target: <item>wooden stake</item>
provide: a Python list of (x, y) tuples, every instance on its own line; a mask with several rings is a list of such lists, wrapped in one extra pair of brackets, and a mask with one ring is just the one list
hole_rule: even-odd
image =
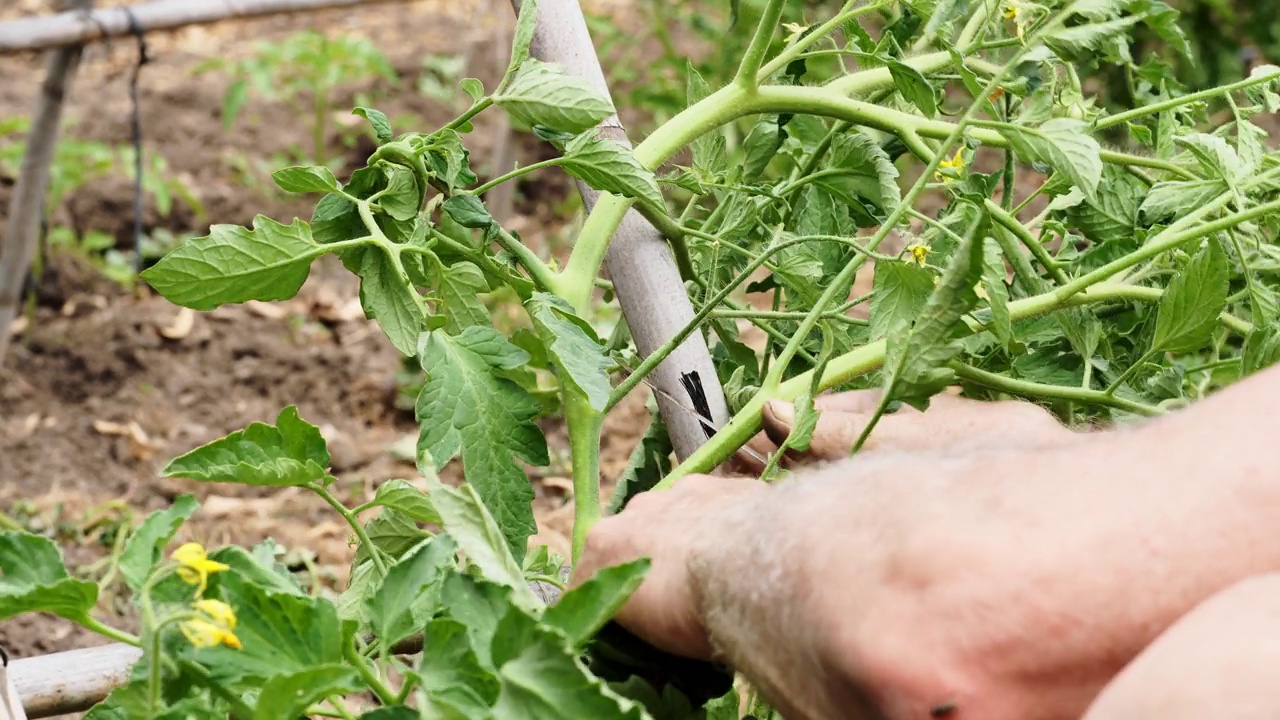
[[(696, 315), (679, 274), (672, 251), (657, 229), (634, 210), (629, 210), (609, 245), (606, 263), (628, 326), (642, 358), (662, 346)], [(715, 428), (728, 421), (728, 408), (703, 333), (695, 332), (655, 369), (649, 378), (658, 391), (657, 400), (678, 457), (684, 460), (709, 439), (682, 378), (684, 374), (696, 372), (703, 389)], [(599, 95), (611, 97), (578, 0), (540, 0), (532, 52), (543, 61), (556, 63), (588, 82)], [(601, 123), (600, 134), (625, 146), (632, 147), (616, 115)], [(576, 182), (588, 213), (601, 194), (580, 181)], [(519, 9), (519, 0), (512, 0), (513, 6)]]
[[(207, 24), (228, 20), (390, 2), (399, 2), (404, 0), (156, 0), (152, 2), (130, 6), (140, 28), (146, 32), (175, 29), (190, 25)], [(132, 33), (125, 8), (101, 8), (91, 13), (65, 12), (55, 15), (14, 20), (0, 23), (0, 54), (38, 50), (99, 41)]]
[[(83, 45), (70, 45), (51, 52), (48, 71), (35, 107), (23, 161), (10, 204), (8, 221), (4, 236), (0, 238), (0, 364), (4, 360), (10, 339), (10, 327), (22, 303), (23, 287), (37, 247), (42, 217), (50, 180), (50, 170), (58, 140), (65, 96), (80, 61)], [(68, 7), (82, 11), (92, 8), (92, 0), (70, 0)]]

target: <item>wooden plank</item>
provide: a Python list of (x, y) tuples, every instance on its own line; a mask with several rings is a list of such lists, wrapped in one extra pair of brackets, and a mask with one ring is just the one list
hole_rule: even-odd
[[(263, 16), (392, 2), (401, 2), (405, 0), (156, 0), (129, 7), (142, 30), (149, 32), (175, 29), (187, 26)], [(91, 13), (72, 12), (0, 22), (0, 54), (47, 49), (80, 43), (89, 43), (131, 34), (130, 21), (124, 8), (102, 8)]]
[(28, 658), (11, 660), (7, 669), (27, 716), (33, 719), (83, 711), (100, 701), (113, 689), (128, 681), (132, 665), (141, 657), (141, 651), (129, 645), (116, 643), (97, 647), (69, 651)]

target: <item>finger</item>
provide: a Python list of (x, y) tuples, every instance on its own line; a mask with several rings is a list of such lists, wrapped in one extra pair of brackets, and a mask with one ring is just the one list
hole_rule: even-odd
[[(813, 460), (831, 460), (847, 457), (866, 426), (871, 410), (865, 413), (824, 411), (820, 413), (808, 450), (803, 453), (798, 453), (796, 459), (801, 457)], [(769, 438), (780, 445), (791, 432), (795, 421), (795, 411), (793, 406), (779, 402), (766, 405), (764, 416), (768, 418), (764, 425)], [(870, 437), (863, 449), (871, 449)]]
[(815, 399), (815, 406), (818, 410), (837, 412), (872, 412), (878, 405), (883, 394), (883, 388), (873, 388), (861, 390), (855, 390), (826, 395), (822, 395)]
[(725, 464), (724, 469), (730, 474), (757, 477), (763, 471), (769, 457), (777, 450), (777, 446), (770, 441), (766, 433), (762, 432), (756, 435), (734, 454)]

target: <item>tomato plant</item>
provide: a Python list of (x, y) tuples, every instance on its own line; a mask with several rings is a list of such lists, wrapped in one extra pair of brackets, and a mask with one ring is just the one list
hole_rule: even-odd
[[(535, 528), (525, 464), (549, 462), (539, 416), (562, 413), (570, 439), (576, 501), (573, 560), (601, 511), (598, 455), (602, 418), (691, 332), (708, 331), (735, 416), (677, 468), (660, 420), (652, 423), (608, 509), (688, 473), (712, 470), (751, 438), (769, 399), (794, 400), (800, 410), (791, 444), (805, 444), (818, 416), (811, 399), (828, 388), (882, 386), (883, 399), (865, 433), (902, 402), (920, 407), (952, 384), (975, 396), (1014, 395), (1042, 401), (1072, 425), (1160, 415), (1274, 361), (1280, 352), (1277, 292), (1280, 160), (1251, 118), (1280, 109), (1280, 68), (1264, 66), (1232, 85), (1178, 96), (1173, 83), (1151, 82), (1152, 103), (1109, 114), (1083, 95), (1075, 64), (1100, 57), (1137, 66), (1127, 49), (1135, 27), (1156, 33), (1175, 51), (1187, 51), (1174, 11), (1157, 0), (850, 2), (818, 25), (781, 25), (782, 1), (769, 1), (729, 83), (715, 89), (690, 72), (687, 106), (630, 151), (595, 134), (614, 108), (571, 75), (529, 56), (534, 3), (525, 1), (507, 74), (493, 91), (464, 79), (470, 108), (434, 133), (395, 133), (381, 112), (358, 107), (378, 136), (379, 148), (344, 182), (323, 166), (286, 167), (274, 175), (282, 189), (320, 196), (310, 221), (257, 218), (251, 228), (221, 225), (170, 253), (143, 275), (167, 299), (193, 309), (293, 297), (317, 257), (334, 253), (361, 281), (360, 300), (398, 350), (420, 363), (418, 466), (428, 489), (393, 479), (355, 508), (336, 498), (324, 440), (293, 408), (172, 460), (164, 474), (208, 482), (304, 488), (322, 497), (349, 525), (358, 542), (348, 585), (336, 602), (307, 595), (277, 566), (272, 547), (163, 550), (197, 504), (188, 497), (149, 517), (124, 547), (118, 564), (142, 611), (143, 633), (134, 639), (91, 618), (97, 585), (68, 577), (51, 542), (30, 535), (0, 534), (0, 617), (42, 609), (145, 649), (132, 681), (94, 711), (93, 717), (354, 717), (343, 698), (369, 691), (382, 706), (362, 718), (559, 718), (736, 717), (739, 704), (723, 669), (662, 656), (606, 623), (647, 570), (644, 561), (610, 569), (546, 606), (529, 583), (561, 584), (563, 561), (527, 544)], [(619, 334), (605, 342), (590, 322), (603, 306), (598, 275), (610, 237), (633, 205), (662, 231), (680, 257), (698, 317), (660, 351), (640, 359)], [(552, 164), (606, 193), (588, 217), (563, 268), (541, 257), (487, 213), (484, 192), (519, 175)], [(560, 156), (482, 183), (471, 170), (464, 140), (476, 115), (499, 108), (561, 150)], [(528, 326), (511, 334), (496, 331), (481, 296), (501, 290), (521, 299)], [(435, 473), (458, 458), (467, 482), (458, 489), (441, 484)], [(762, 351), (741, 341), (738, 322), (757, 325), (768, 339)], [(853, 294), (854, 276), (870, 262), (875, 270), (870, 293)], [(892, 18), (877, 40), (859, 23), (884, 11)], [(752, 130), (732, 145), (722, 128), (747, 118)], [(664, 165), (690, 145), (691, 167)], [(821, 74), (809, 70), (816, 58), (839, 59)], [(420, 654), (401, 655), (415, 635)], [(1209, 107), (1225, 120), (1206, 127)], [(883, 251), (892, 235), (903, 250)]]

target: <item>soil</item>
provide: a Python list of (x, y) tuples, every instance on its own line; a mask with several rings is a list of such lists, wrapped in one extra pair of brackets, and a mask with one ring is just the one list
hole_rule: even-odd
[[(11, 350), (0, 365), (0, 509), (11, 523), (56, 538), (73, 570), (99, 573), (117, 522), (135, 522), (186, 492), (196, 493), (204, 505), (179, 536), (212, 545), (256, 543), (268, 538), (309, 557), (324, 584), (341, 588), (351, 554), (349, 533), (327, 506), (303, 491), (267, 491), (163, 479), (157, 474), (167, 459), (255, 421), (270, 421), (290, 404), (327, 435), (341, 492), (358, 504), (387, 478), (419, 478), (411, 462), (393, 450), (417, 434), (412, 412), (397, 402), (397, 374), (404, 368), (399, 354), (359, 310), (356, 281), (335, 262), (318, 262), (298, 298), (284, 303), (229, 306), (210, 313), (189, 313), (144, 290), (129, 291), (105, 279), (79, 254), (56, 251), (37, 289), (35, 313), (20, 322)], [(191, 28), (147, 37), (152, 62), (142, 69), (139, 91), (145, 151), (160, 158), (202, 204), (203, 215), (180, 203), (165, 217), (148, 202), (145, 228), (204, 235), (210, 223), (248, 224), (258, 212), (280, 220), (309, 215), (308, 203), (273, 191), (265, 175), (251, 182), (236, 166), (309, 146), (310, 131), (289, 106), (254, 100), (233, 130), (224, 131), (219, 114), (229, 79), (220, 73), (194, 73), (205, 59), (245, 57), (260, 42), (274, 42), (307, 28), (371, 39), (389, 57), (402, 83), (397, 90), (380, 81), (342, 89), (335, 98), (329, 143), (351, 169), (372, 149), (366, 141), (347, 148), (338, 137), (358, 94), (379, 94), (375, 104), (406, 129), (439, 127), (461, 109), (415, 91), (425, 55), (466, 56), (473, 41), (507, 43), (510, 10), (503, 0), (474, 4), (422, 0)], [(130, 141), (128, 84), (137, 56), (132, 39), (89, 48), (69, 99), (65, 136), (115, 145)], [(132, 232), (132, 185), (127, 175), (90, 182), (53, 212), (53, 223), (109, 232), (126, 248)], [(558, 248), (570, 186), (556, 172), (540, 172), (519, 184), (510, 226), (535, 246)], [(103, 640), (53, 617), (27, 616), (0, 623), (0, 647), (16, 658), (99, 644)], [(531, 469), (541, 541), (567, 556), (572, 510), (566, 466)], [(0, 118), (29, 115), (44, 70), (41, 57), (0, 56)], [(609, 482), (620, 472), (648, 417), (639, 391), (616, 409), (607, 422), (601, 469)], [(493, 113), (481, 117), (469, 142), (478, 171), (484, 170), (499, 131)], [(484, 44), (465, 73), (494, 86), (505, 62)], [(129, 629), (133, 623), (126, 601), (111, 594), (100, 602), (101, 618)], [(22, 0), (0, 9), (0, 19), (49, 12), (48, 1)], [(544, 149), (529, 135), (517, 135), (515, 159), (525, 165), (543, 158)], [(553, 458), (568, 456), (562, 427), (545, 424)], [(14, 178), (0, 176), (0, 208), (7, 208)]]

